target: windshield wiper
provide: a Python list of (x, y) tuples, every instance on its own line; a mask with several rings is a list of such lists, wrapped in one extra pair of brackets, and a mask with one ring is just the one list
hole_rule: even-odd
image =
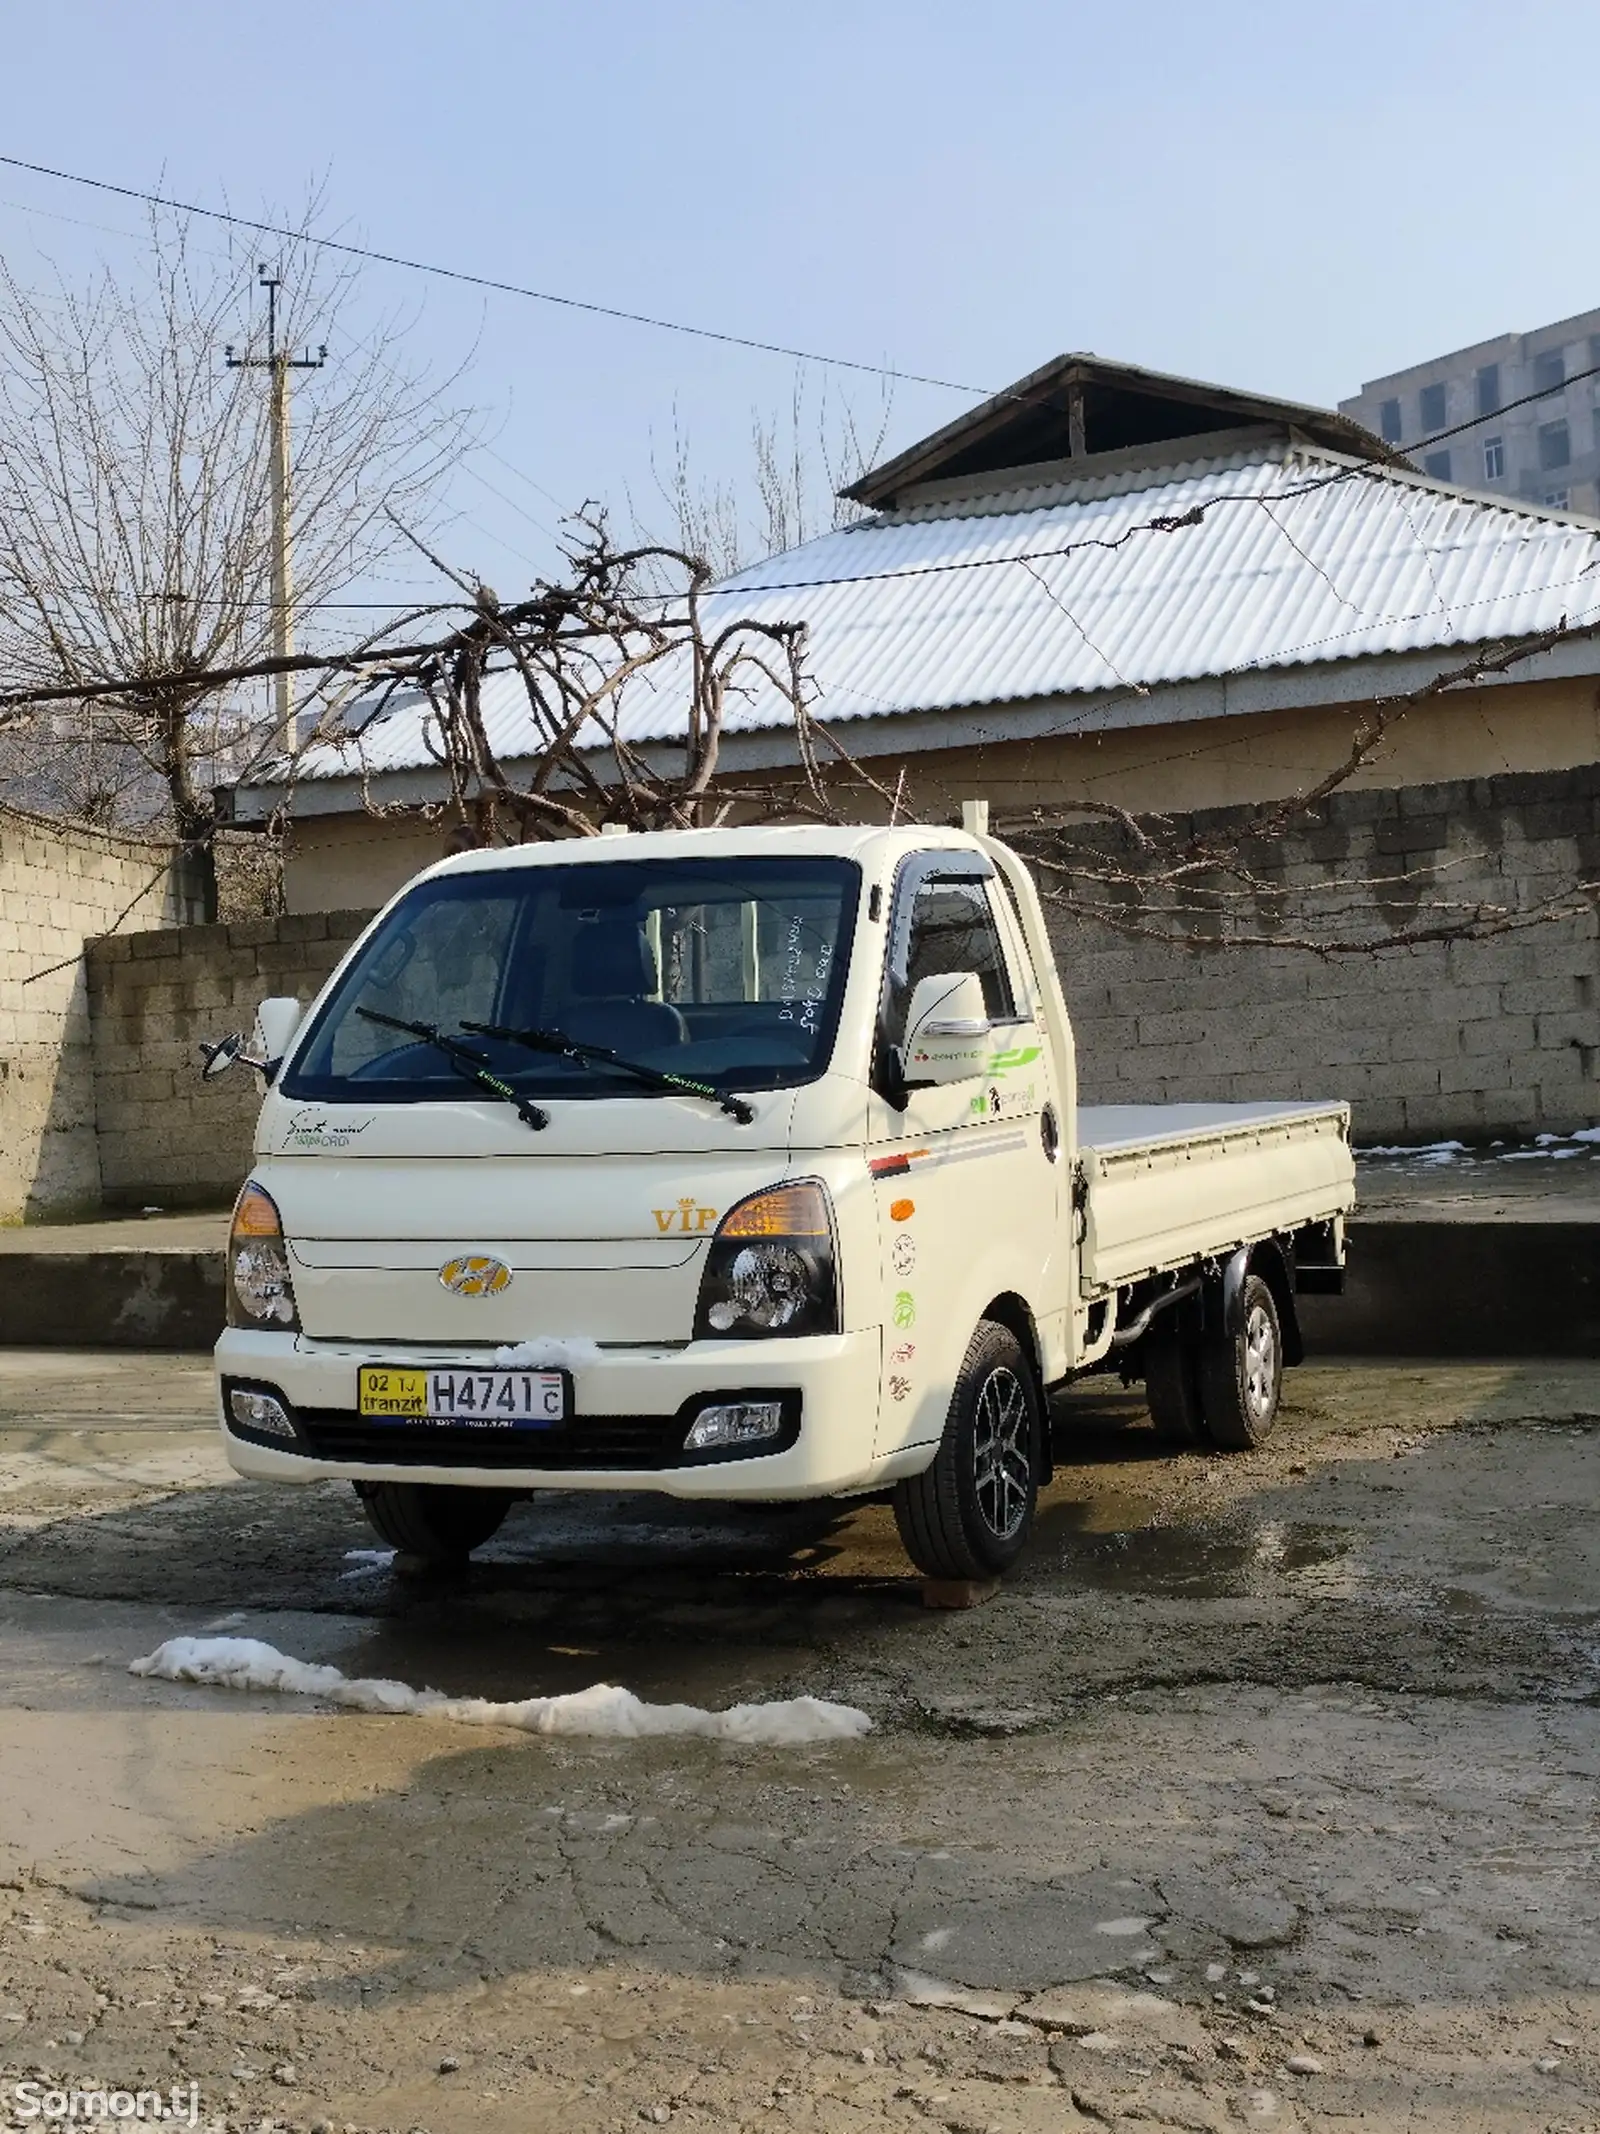
[(603, 1063), (631, 1075), (643, 1083), (662, 1090), (692, 1095), (714, 1104), (742, 1124), (750, 1124), (756, 1117), (755, 1108), (742, 1098), (705, 1083), (629, 1060), (612, 1049), (574, 1039), (558, 1029), (516, 1029), (463, 1020), (462, 1027), (475, 1033), (543, 1052), (567, 1057), (579, 1063)]
[(536, 1131), (549, 1125), (549, 1114), (492, 1073), (486, 1060), (474, 1049), (441, 1032), (433, 1025), (394, 1018), (358, 1005), (355, 1014), (378, 1025), (409, 1034), (433, 1046), (445, 1055), (457, 1072), (465, 1078), (511, 1105), (525, 1124)]

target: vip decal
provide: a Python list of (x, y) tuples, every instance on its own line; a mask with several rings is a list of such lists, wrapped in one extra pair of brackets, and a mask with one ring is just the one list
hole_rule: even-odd
[(907, 1330), (915, 1325), (917, 1315), (915, 1299), (909, 1291), (902, 1290), (896, 1293), (892, 1309), (893, 1323), (898, 1329)]
[(675, 1207), (652, 1210), (659, 1234), (700, 1234), (716, 1222), (718, 1211), (714, 1208), (698, 1205), (692, 1195), (679, 1199)]
[(900, 1232), (894, 1236), (891, 1248), (891, 1262), (895, 1273), (902, 1277), (909, 1276), (915, 1267), (917, 1255), (915, 1241), (907, 1232)]
[(909, 1221), (915, 1212), (915, 1202), (909, 1199), (898, 1199), (891, 1203), (889, 1213), (892, 1220), (898, 1223)]

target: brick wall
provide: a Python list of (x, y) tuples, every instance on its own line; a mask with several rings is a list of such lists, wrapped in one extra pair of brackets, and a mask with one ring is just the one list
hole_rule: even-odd
[(127, 913), (124, 923), (152, 927), (174, 924), (196, 908), (162, 846), (54, 824), (8, 810), (0, 812), (0, 1223), (92, 1210), (99, 1204), (101, 1185), (96, 1140), (90, 1022), (82, 951), (86, 937), (106, 933)]
[(308, 1003), (371, 914), (333, 911), (185, 928), (96, 941), (88, 952), (88, 992), (93, 1024), (101, 1192), (107, 1207), (206, 1207), (230, 1202), (247, 1169), (262, 1085), (254, 1072), (241, 1068), (209, 1084), (200, 1081), (198, 1042), (241, 1027), (248, 1034), (260, 999), (291, 994)]
[[(1600, 953), (1595, 912), (1484, 940), (1429, 943), (1328, 960), (1292, 949), (1176, 947), (1136, 938), (1053, 904), (1052, 926), (1079, 1046), (1083, 1102), (1350, 1098), (1361, 1140), (1467, 1138), (1566, 1128), (1600, 1119)], [(1600, 764), (1572, 770), (1335, 795), (1291, 834), (1246, 856), (1274, 893), (1240, 915), (1247, 927), (1293, 929), (1328, 886), (1342, 884), (1348, 932), (1386, 932), (1426, 921), (1431, 898), (1526, 910), (1580, 882), (1600, 882)], [(1190, 817), (1193, 827), (1223, 838), (1244, 819), (1240, 810)]]

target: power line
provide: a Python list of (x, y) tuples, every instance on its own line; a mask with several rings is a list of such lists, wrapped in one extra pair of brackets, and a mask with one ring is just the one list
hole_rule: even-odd
[(983, 397), (993, 397), (986, 388), (851, 358), (845, 358), (522, 285), (429, 261), (386, 252), (142, 190), (0, 153), (0, 164), (61, 182), (71, 183), (123, 198), (376, 263), (429, 274), (434, 277), (571, 310), (800, 361)]

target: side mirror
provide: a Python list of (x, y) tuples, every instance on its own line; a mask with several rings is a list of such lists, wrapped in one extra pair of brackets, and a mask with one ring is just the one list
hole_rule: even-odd
[(257, 1010), (256, 1027), (260, 1056), (269, 1063), (279, 1063), (286, 1055), (302, 1019), (303, 1012), (300, 1001), (292, 997), (272, 997), (261, 1002)]
[(200, 1041), (199, 1048), (205, 1059), (200, 1073), (203, 1081), (217, 1080), (231, 1070), (243, 1053), (245, 1040), (243, 1031), (235, 1031), (213, 1042)]
[(902, 1074), (907, 1086), (943, 1085), (979, 1077), (990, 1050), (986, 1041), (991, 1025), (984, 1001), (982, 983), (976, 972), (938, 974), (918, 981), (908, 1011), (905, 1042), (902, 1051)]
[(258, 1007), (255, 1031), (256, 1051), (246, 1051), (244, 1032), (235, 1031), (214, 1042), (201, 1041), (199, 1047), (205, 1061), (200, 1072), (204, 1081), (217, 1080), (240, 1062), (256, 1069), (270, 1085), (302, 1019), (301, 1003), (292, 997), (271, 997)]

